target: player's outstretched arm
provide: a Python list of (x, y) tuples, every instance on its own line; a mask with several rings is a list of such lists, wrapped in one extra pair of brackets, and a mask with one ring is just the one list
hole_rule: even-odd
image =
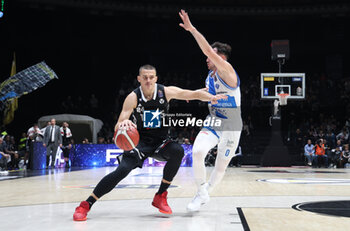
[(131, 92), (126, 98), (124, 101), (122, 110), (119, 116), (117, 124), (115, 126), (115, 131), (120, 128), (120, 129), (123, 128), (127, 130), (128, 130), (132, 127), (135, 127), (136, 129), (136, 125), (133, 122), (129, 120), (130, 116), (132, 113), (134, 108), (136, 108), (137, 101), (137, 97), (135, 93), (133, 92)]
[(188, 14), (185, 10), (181, 10), (179, 13), (180, 18), (181, 18), (183, 23), (178, 24), (187, 31), (189, 31), (193, 36), (194, 37), (203, 53), (214, 63), (220, 76), (229, 86), (233, 87), (237, 87), (237, 77), (236, 73), (230, 63), (229, 63), (218, 55), (213, 49), (203, 35), (193, 26), (191, 22)]
[(171, 99), (186, 100), (199, 100), (207, 102), (209, 101), (213, 104), (217, 104), (219, 99), (227, 99), (227, 96), (222, 94), (214, 95), (211, 94), (201, 89), (195, 91), (182, 89), (174, 86), (164, 87), (166, 97), (169, 102)]

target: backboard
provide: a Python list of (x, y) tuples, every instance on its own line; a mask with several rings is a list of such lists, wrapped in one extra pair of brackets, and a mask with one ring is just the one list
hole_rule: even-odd
[(285, 94), (289, 94), (288, 100), (293, 99), (305, 99), (305, 73), (261, 73), (261, 99), (279, 99), (278, 94), (284, 93)]

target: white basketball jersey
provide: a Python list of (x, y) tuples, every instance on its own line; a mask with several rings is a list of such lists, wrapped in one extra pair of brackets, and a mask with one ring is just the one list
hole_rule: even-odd
[(226, 125), (227, 123), (232, 124), (235, 130), (241, 130), (242, 126), (241, 113), (241, 103), (240, 80), (237, 74), (237, 87), (235, 88), (231, 87), (227, 84), (221, 79), (217, 72), (209, 71), (208, 77), (206, 79), (206, 86), (210, 94), (214, 95), (219, 94), (224, 94), (229, 97), (226, 99), (219, 100), (218, 103), (213, 105), (209, 102), (208, 104), (210, 115), (217, 118), (221, 118)]

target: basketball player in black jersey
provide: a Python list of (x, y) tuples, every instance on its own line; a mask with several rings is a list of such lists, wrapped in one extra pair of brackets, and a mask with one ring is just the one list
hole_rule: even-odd
[[(168, 129), (160, 125), (160, 121), (156, 124), (149, 124), (144, 117), (149, 113), (151, 113), (150, 119), (158, 118), (163, 113), (168, 113), (168, 103), (171, 99), (211, 101), (212, 104), (216, 104), (219, 99), (227, 98), (223, 95), (212, 95), (205, 91), (201, 90), (194, 91), (186, 90), (173, 86), (167, 87), (156, 83), (157, 81), (156, 69), (150, 65), (145, 65), (139, 68), (139, 75), (137, 79), (141, 86), (136, 89), (127, 96), (124, 102), (122, 111), (116, 124), (115, 129), (129, 129), (133, 127), (137, 128), (140, 135), (140, 141), (136, 148), (130, 151), (124, 151), (120, 164), (117, 169), (104, 177), (98, 184), (86, 201), (82, 201), (75, 211), (73, 218), (76, 221), (82, 221), (86, 220), (87, 214), (91, 207), (97, 200), (110, 191), (136, 167), (142, 167), (143, 163), (146, 158), (151, 157), (161, 161), (167, 161), (163, 171), (163, 177), (158, 191), (155, 195), (152, 203), (161, 213), (171, 214), (172, 210), (167, 203), (167, 190), (176, 174), (181, 164), (182, 159), (184, 155), (184, 151), (181, 145), (167, 138)], [(129, 120), (130, 118), (134, 121)]]

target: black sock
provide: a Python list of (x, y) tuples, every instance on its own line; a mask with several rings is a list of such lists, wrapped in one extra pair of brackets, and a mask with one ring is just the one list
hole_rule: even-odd
[(171, 184), (165, 183), (162, 181), (158, 191), (157, 194), (161, 194), (165, 191), (167, 190), (170, 185)]
[(90, 196), (89, 197), (86, 201), (89, 203), (89, 207), (91, 210), (92, 205), (96, 202), (96, 199), (94, 197)]

